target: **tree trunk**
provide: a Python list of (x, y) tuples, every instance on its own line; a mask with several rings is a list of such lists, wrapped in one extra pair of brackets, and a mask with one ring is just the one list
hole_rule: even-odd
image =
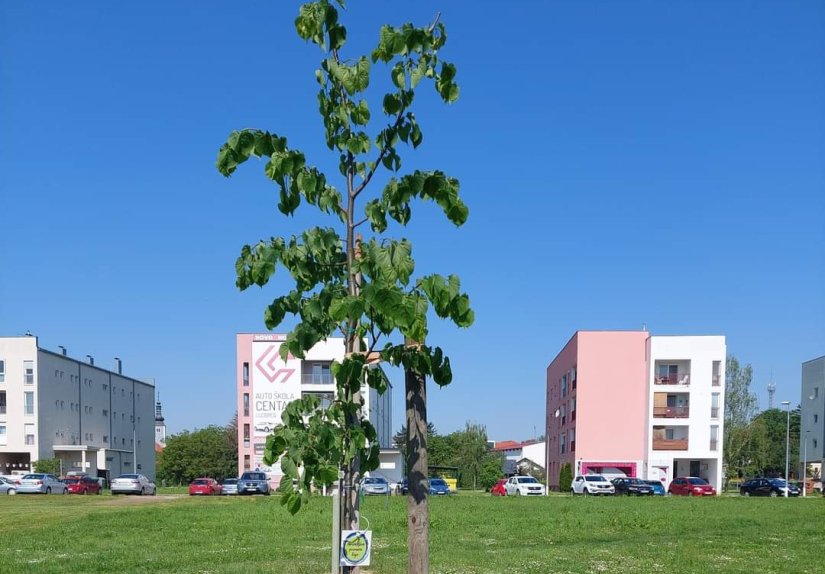
[[(428, 513), (428, 481), (426, 390), (426, 379), (424, 375), (408, 370), (405, 373), (407, 442), (408, 516), (408, 574), (428, 574), (429, 565), (428, 530), (429, 526)], [(408, 347), (418, 344), (408, 339), (406, 343)]]

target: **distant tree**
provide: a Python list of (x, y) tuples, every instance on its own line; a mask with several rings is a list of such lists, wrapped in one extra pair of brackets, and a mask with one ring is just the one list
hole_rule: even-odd
[(726, 467), (728, 476), (735, 477), (743, 476), (751, 458), (748, 451), (753, 449), (751, 436), (753, 429), (750, 424), (758, 409), (758, 403), (756, 395), (749, 390), (752, 380), (752, 370), (751, 365), (741, 367), (736, 357), (731, 355), (726, 360), (724, 420), (723, 460)]
[(488, 491), (502, 476), (503, 472), (504, 456), (499, 452), (488, 450), (485, 454), (478, 477), (477, 488), (482, 488)]
[(34, 462), (33, 467), (35, 472), (48, 474), (59, 475), (61, 471), (61, 461), (57, 458), (53, 458), (49, 459), (42, 459)]
[[(405, 468), (404, 470), (406, 474), (407, 447), (407, 425), (403, 423), (399, 430), (393, 436), (393, 446), (401, 451), (404, 462)], [(427, 422), (427, 442), (430, 443), (430, 439), (438, 434), (436, 429), (432, 422)]]
[(233, 448), (228, 444), (226, 427), (213, 425), (193, 432), (186, 431), (168, 438), (165, 449), (159, 454), (157, 461), (157, 478), (168, 483), (185, 484), (200, 476), (207, 476), (219, 479), (237, 475), (237, 447)]
[(461, 471), (461, 487), (477, 489), (480, 485), (479, 479), (488, 453), (486, 429), (484, 425), (472, 423), (468, 421), (465, 425), (465, 430), (454, 433), (457, 447), (457, 465)]
[(559, 492), (566, 492), (570, 491), (572, 484), (573, 479), (572, 468), (570, 463), (566, 463), (561, 467), (559, 475)]
[(228, 448), (233, 454), (232, 456), (233, 460), (237, 461), (238, 455), (238, 414), (237, 411), (226, 427), (224, 427), (225, 433), (225, 438)]
[[(786, 465), (786, 445), (788, 418), (787, 411), (780, 409), (769, 409), (759, 414), (753, 421), (751, 425), (752, 436), (760, 438), (751, 442), (751, 453), (759, 453), (761, 469), (755, 469), (754, 474), (762, 474), (770, 476), (784, 476)], [(790, 413), (790, 437), (789, 441), (790, 453), (788, 465), (790, 475), (794, 476), (798, 473), (799, 463), (799, 454), (798, 450), (800, 426), (800, 411), (798, 407)]]

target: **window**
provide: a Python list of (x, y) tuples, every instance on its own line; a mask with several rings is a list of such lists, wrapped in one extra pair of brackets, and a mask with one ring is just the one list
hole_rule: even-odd
[(818, 398), (819, 390), (819, 388), (818, 387), (814, 387), (813, 392), (812, 399), (814, 399)]
[(566, 435), (565, 433), (561, 433), (560, 444), (560, 452), (561, 454), (565, 454), (566, 450)]
[(576, 419), (576, 399), (575, 397), (571, 399), (570, 407), (570, 411), (571, 421), (575, 421)]
[(818, 422), (818, 414), (814, 413), (816, 414), (813, 414), (813, 422), (816, 423)]
[(108, 445), (108, 435), (103, 435), (103, 443), (107, 443)]
[[(818, 447), (818, 443), (817, 439), (813, 439), (813, 447), (816, 449)], [(2, 440), (2, 432), (0, 432), (0, 441), (3, 441)], [(4, 427), (0, 427), (1, 430)], [(1, 442), (0, 442), (0, 444), (4, 444)]]
[(569, 436), (570, 452), (574, 452), (575, 450), (575, 430), (571, 429), (569, 432)]
[(710, 451), (718, 451), (718, 441), (719, 427), (714, 425), (715, 426), (711, 426), (710, 441)]
[(34, 415), (34, 392), (24, 392), (24, 415)]
[(7, 442), (7, 433), (6, 426), (4, 425), (0, 425), (0, 445), (6, 446)]
[(4, 382), (5, 380), (5, 360), (0, 360), (0, 382)]
[(242, 372), (242, 376), (243, 386), (249, 386), (249, 365), (248, 361), (243, 363)]
[(251, 468), (251, 459), (250, 455), (246, 454), (248, 455), (244, 455), (244, 469), (247, 470)]
[(6, 396), (6, 392), (4, 391), (0, 391), (0, 414), (6, 414), (7, 409)]
[(245, 442), (248, 442), (250, 439), (250, 424), (246, 423), (243, 426), (243, 437)]
[(248, 416), (250, 415), (250, 411), (249, 404), (250, 396), (248, 393), (244, 393), (243, 396), (243, 412), (244, 416)]
[(721, 361), (713, 361), (712, 366), (712, 386), (721, 386)]
[(719, 419), (720, 403), (720, 393), (712, 393), (711, 417), (713, 419)]
[(102, 388), (104, 391), (108, 390), (108, 385), (106, 384), (102, 384)]
[(24, 424), (25, 444), (28, 445), (35, 445), (35, 424)]
[(571, 391), (575, 391), (577, 387), (577, 371), (576, 367), (573, 367), (570, 372)]
[(102, 413), (104, 417), (105, 416), (109, 416), (107, 415), (109, 414), (107, 409), (103, 409)]
[(33, 384), (34, 380), (33, 369), (33, 361), (23, 361), (24, 371), (24, 384)]

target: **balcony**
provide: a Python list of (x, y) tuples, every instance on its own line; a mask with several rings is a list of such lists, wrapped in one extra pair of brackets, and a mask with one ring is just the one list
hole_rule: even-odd
[(335, 385), (335, 380), (331, 373), (310, 373), (308, 374), (302, 374), (301, 379), (301, 383), (304, 385)]
[(654, 384), (659, 385), (679, 385), (686, 386), (690, 384), (690, 373), (674, 373), (676, 374), (660, 375), (654, 376)]
[(654, 407), (653, 417), (658, 418), (688, 418), (690, 406), (683, 406), (673, 407), (665, 406), (663, 407)]
[(688, 450), (688, 439), (660, 439), (654, 438), (652, 442), (653, 450)]

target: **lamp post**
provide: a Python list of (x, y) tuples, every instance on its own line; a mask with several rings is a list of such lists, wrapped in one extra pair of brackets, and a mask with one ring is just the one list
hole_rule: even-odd
[(782, 401), (781, 404), (785, 406), (787, 411), (786, 443), (786, 448), (785, 481), (786, 482), (784, 496), (787, 498), (789, 495), (789, 461), (790, 447), (789, 437), (790, 419), (790, 401)]

